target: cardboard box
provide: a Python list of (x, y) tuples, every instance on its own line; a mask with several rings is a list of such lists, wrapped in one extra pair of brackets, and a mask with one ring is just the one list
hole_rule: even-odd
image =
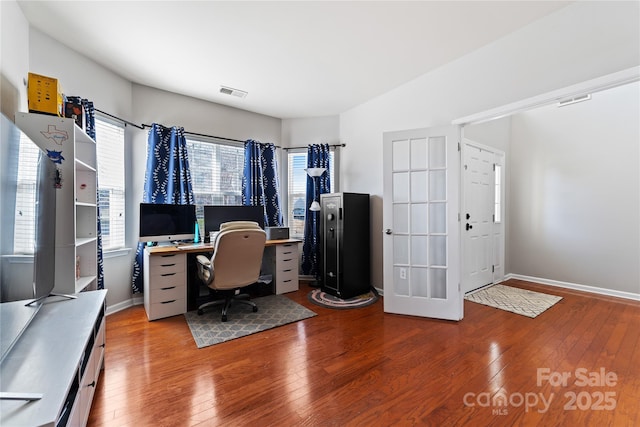
[(64, 107), (62, 90), (59, 82), (57, 79), (32, 73), (28, 74), (28, 107), (30, 112), (35, 112), (49, 114), (64, 117)]
[(75, 96), (68, 96), (65, 100), (65, 104), (64, 113), (65, 117), (74, 119), (78, 127), (85, 130), (84, 120), (85, 116), (84, 108), (82, 104), (82, 98)]

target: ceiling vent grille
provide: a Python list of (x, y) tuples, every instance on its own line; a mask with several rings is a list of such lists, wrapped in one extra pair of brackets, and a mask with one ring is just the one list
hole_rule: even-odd
[(573, 98), (562, 100), (558, 102), (558, 106), (561, 107), (574, 104), (577, 103), (590, 100), (591, 98), (591, 94), (585, 94), (587, 95), (578, 96)]
[(248, 92), (224, 86), (220, 86), (220, 93), (228, 95), (235, 96), (240, 98), (244, 98), (247, 96)]

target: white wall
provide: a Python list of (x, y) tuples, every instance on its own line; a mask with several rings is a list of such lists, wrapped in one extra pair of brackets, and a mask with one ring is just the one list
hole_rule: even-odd
[(576, 2), (508, 36), (340, 115), (341, 140), (349, 146), (343, 153), (341, 167), (343, 191), (365, 192), (372, 195), (371, 235), (372, 239), (372, 285), (382, 287), (382, 132), (449, 124), (452, 120), (635, 66), (640, 65), (639, 10), (638, 2)]
[(510, 273), (639, 294), (640, 290), (640, 125), (640, 82), (592, 94), (592, 100), (559, 108), (554, 105), (515, 115), (512, 119), (510, 182), (508, 250), (511, 255), (508, 267)]
[(27, 111), (27, 96), (25, 86), (27, 75), (29, 71), (29, 27), (26, 19), (15, 1), (0, 1), (0, 21), (2, 32), (0, 39), (0, 101), (2, 113), (13, 122), (16, 111)]

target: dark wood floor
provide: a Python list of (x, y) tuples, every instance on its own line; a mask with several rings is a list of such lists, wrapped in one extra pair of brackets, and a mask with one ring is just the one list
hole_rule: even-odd
[[(576, 292), (511, 280), (507, 284), (562, 296), (560, 303), (533, 319), (465, 301), (465, 319), (453, 322), (384, 314), (381, 300), (367, 308), (340, 311), (321, 308), (307, 302), (308, 285), (287, 296), (319, 314), (309, 319), (203, 349), (197, 349), (183, 316), (148, 322), (141, 305), (108, 316), (105, 368), (99, 380), (88, 426), (256, 426), (433, 425), (507, 426), (518, 425), (573, 426), (639, 426), (640, 418), (640, 303)], [(495, 397), (506, 399), (506, 406), (499, 405)], [(561, 375), (570, 375), (562, 385)]]

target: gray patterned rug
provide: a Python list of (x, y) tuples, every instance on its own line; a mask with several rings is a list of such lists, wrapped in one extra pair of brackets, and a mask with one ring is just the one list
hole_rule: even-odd
[(513, 287), (497, 284), (466, 295), (464, 299), (474, 302), (533, 318), (537, 316), (555, 304), (562, 299), (561, 297)]
[(185, 313), (185, 317), (193, 337), (198, 348), (202, 348), (273, 328), (315, 316), (314, 312), (282, 295), (268, 295), (268, 296), (251, 299), (258, 305), (258, 312), (252, 312), (252, 308), (244, 304), (233, 304), (227, 312), (228, 322), (221, 322), (221, 306), (216, 306), (206, 309), (203, 315), (199, 316), (195, 310)]

